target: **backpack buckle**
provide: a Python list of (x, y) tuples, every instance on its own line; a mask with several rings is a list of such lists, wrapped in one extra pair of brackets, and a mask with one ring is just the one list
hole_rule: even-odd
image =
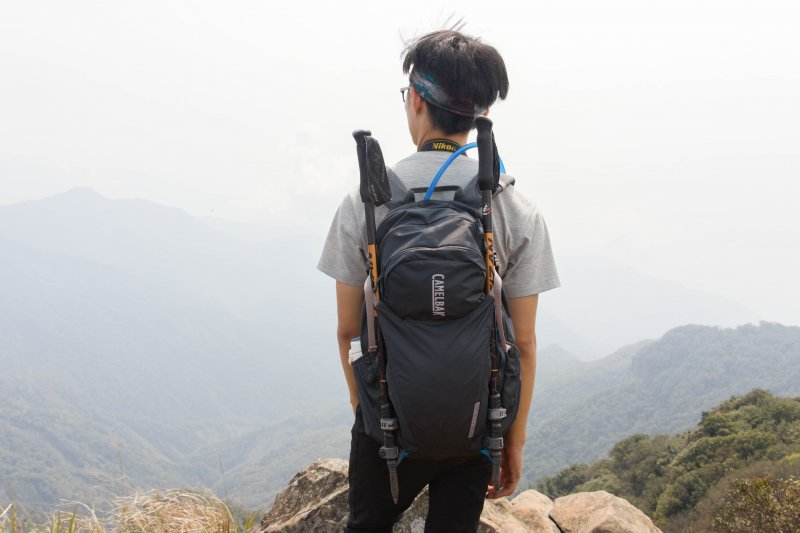
[(491, 421), (503, 420), (507, 416), (507, 412), (505, 408), (500, 407), (498, 408), (493, 408), (488, 410), (488, 419)]
[(384, 445), (380, 448), (379, 453), (380, 458), (386, 460), (390, 460), (397, 459), (399, 455), (399, 450), (397, 446), (392, 447), (388, 447)]
[(486, 437), (484, 440), (484, 447), (489, 450), (502, 450), (504, 442), (503, 441), (503, 437)]
[(380, 418), (380, 426), (383, 431), (394, 431), (398, 429), (398, 424), (396, 418)]

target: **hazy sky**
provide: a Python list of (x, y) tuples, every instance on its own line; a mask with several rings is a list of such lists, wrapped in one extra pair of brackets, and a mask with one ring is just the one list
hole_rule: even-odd
[(464, 16), (466, 32), (480, 35), (505, 55), (511, 82), (509, 98), (491, 110), (500, 151), (519, 188), (535, 199), (546, 215), (557, 255), (603, 255), (650, 274), (730, 297), (756, 310), (766, 319), (800, 324), (800, 209), (800, 32), (800, 5), (790, 1), (572, 1), (494, 2), (288, 2), (272, 8), (265, 2), (6, 2), (0, 5), (0, 205), (31, 200), (84, 184), (109, 197), (139, 197), (182, 208), (191, 213), (270, 225), (280, 231), (311, 234), (317, 246), (341, 197), (357, 180), (352, 129), (368, 127), (381, 142), (389, 163), (412, 151), (398, 88), (407, 84), (399, 66), (403, 40)]

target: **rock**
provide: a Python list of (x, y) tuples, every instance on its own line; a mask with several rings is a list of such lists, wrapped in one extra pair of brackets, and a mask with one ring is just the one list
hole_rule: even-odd
[[(620, 533), (659, 532), (647, 516), (625, 500), (604, 492), (581, 493), (559, 498), (554, 502), (544, 495), (533, 490), (526, 490), (511, 500), (504, 498), (486, 501), (478, 529), (479, 533), (523, 533), (527, 532), (558, 533)], [(286, 489), (277, 495), (273, 506), (263, 519), (259, 528), (250, 533), (342, 532), (347, 520), (347, 461), (327, 459), (317, 461), (292, 479)], [(426, 488), (395, 525), (394, 533), (423, 533), (428, 507), (428, 494)]]
[(264, 533), (315, 532), (334, 532), (339, 533), (343, 530), (347, 516), (347, 493), (348, 483), (347, 474), (348, 462), (340, 459), (325, 459), (316, 461), (304, 471), (299, 473), (293, 477), (286, 489), (278, 494), (272, 507), (262, 520), (261, 529)]
[(528, 490), (521, 493), (511, 501), (513, 515), (528, 526), (533, 531), (559, 533), (559, 530), (549, 517), (549, 513), (555, 503), (546, 496), (534, 490)]
[[(532, 489), (521, 494), (511, 502), (505, 498), (497, 500), (486, 500), (478, 531), (482, 533), (524, 533), (532, 531), (547, 533), (559, 533), (558, 529), (548, 517), (547, 511), (553, 506), (553, 501)], [(395, 525), (393, 533), (423, 533), (428, 507), (428, 493), (426, 487)]]
[(654, 533), (660, 531), (645, 514), (625, 500), (604, 491), (598, 491), (573, 494), (556, 499), (550, 513), (550, 517), (558, 526), (563, 533)]
[(560, 533), (555, 524), (548, 518), (547, 509), (554, 504), (549, 498), (533, 490), (529, 490), (520, 494), (512, 500), (505, 498), (494, 500), (487, 500), (482, 513), (480, 524), (478, 529), (479, 533), (525, 533), (530, 531), (545, 533)]
[(415, 500), (409, 508), (404, 513), (399, 521), (395, 525), (393, 529), (393, 533), (424, 533), (425, 520), (428, 510), (428, 491), (426, 487)]

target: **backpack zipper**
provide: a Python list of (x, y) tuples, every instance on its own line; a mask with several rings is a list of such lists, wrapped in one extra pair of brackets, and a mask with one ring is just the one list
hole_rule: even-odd
[(477, 258), (475, 266), (479, 265), (485, 269), (484, 259), (482, 254), (475, 249), (470, 247), (455, 245), (447, 245), (439, 247), (431, 247), (417, 246), (403, 249), (396, 252), (389, 257), (385, 263), (385, 270), (381, 273), (381, 277), (385, 277), (391, 272), (402, 257), (408, 253), (417, 251), (460, 250), (465, 251)]

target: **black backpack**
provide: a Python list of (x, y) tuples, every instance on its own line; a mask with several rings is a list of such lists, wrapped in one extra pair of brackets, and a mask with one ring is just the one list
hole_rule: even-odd
[[(477, 175), (464, 188), (440, 187), (435, 190), (451, 192), (454, 200), (416, 200), (417, 190), (407, 190), (397, 176), (384, 165), (376, 140), (359, 131), (364, 141), (364, 157), (359, 143), (359, 160), (367, 165), (370, 204), (385, 203), (391, 209), (374, 232), (377, 258), (368, 257), (361, 339), (362, 356), (352, 363), (366, 432), (383, 444), (380, 456), (388, 461), (393, 497), (397, 499), (397, 465), (407, 457), (441, 459), (483, 454), (494, 463), (493, 484), (498, 489), (500, 452), (504, 434), (516, 416), (520, 391), (519, 351), (513, 343), (513, 330), (499, 275), (487, 272), (487, 264), (494, 265), (493, 249), (488, 251), (493, 262), (488, 263), (486, 225), (491, 246), (491, 195), (499, 194), (514, 181), (500, 181), (499, 169), (492, 172), (491, 190), (482, 195)], [(367, 208), (368, 235), (373, 211)], [(479, 157), (485, 157), (481, 151), (481, 132), (479, 128)]]

